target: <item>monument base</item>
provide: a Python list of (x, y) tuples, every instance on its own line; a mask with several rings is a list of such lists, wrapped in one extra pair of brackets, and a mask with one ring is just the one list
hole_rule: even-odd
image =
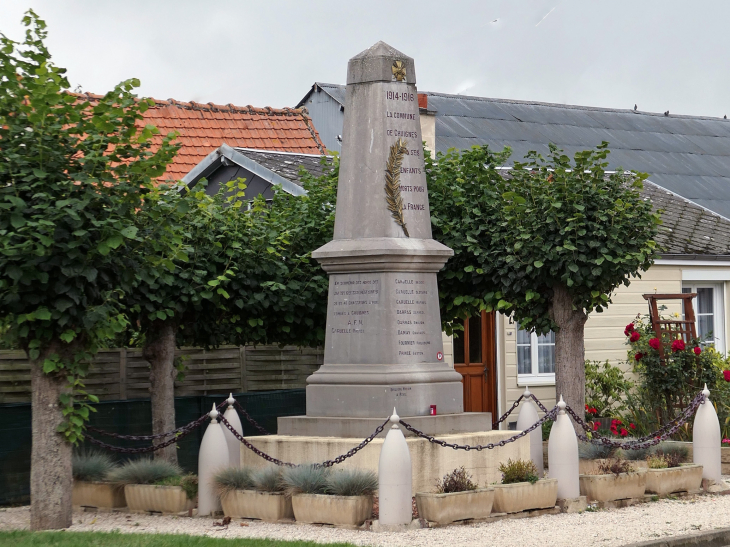
[[(475, 451), (454, 450), (434, 444), (425, 439), (414, 437), (406, 437), (412, 464), (412, 492), (434, 492), (436, 481), (455, 469), (462, 466), (472, 475), (472, 480), (481, 487), (501, 480), (501, 474), (498, 469), (499, 464), (510, 459), (530, 459), (529, 437), (525, 436), (503, 446), (489, 450)], [(333, 459), (347, 452), (361, 443), (363, 438), (345, 438), (272, 435), (247, 438), (256, 448), (283, 461), (297, 464), (318, 463)], [(337, 465), (336, 468), (354, 468), (371, 470), (377, 473), (383, 438), (376, 438), (352, 457)], [(447, 435), (439, 435), (438, 439), (453, 443), (473, 445), (496, 443), (513, 435), (513, 431), (494, 431)], [(271, 464), (248, 449), (241, 447), (241, 465), (260, 468)]]
[[(373, 385), (363, 384), (321, 384), (311, 382), (317, 372), (308, 381), (306, 389), (306, 401), (307, 417), (347, 417), (385, 419), (395, 407), (399, 416), (429, 416), (430, 405), (436, 405), (438, 414), (458, 414), (463, 412), (463, 384), (459, 381), (447, 382)], [(451, 370), (452, 374), (460, 375)]]
[[(316, 417), (310, 416), (278, 417), (278, 435), (349, 438), (367, 438), (387, 418)], [(446, 435), (466, 433), (484, 432), (492, 430), (492, 413), (460, 413), (431, 416), (420, 416), (402, 417), (405, 421), (417, 429), (429, 435)], [(402, 428), (405, 437), (413, 437), (414, 434)], [(388, 425), (378, 437), (385, 437), (389, 428)]]

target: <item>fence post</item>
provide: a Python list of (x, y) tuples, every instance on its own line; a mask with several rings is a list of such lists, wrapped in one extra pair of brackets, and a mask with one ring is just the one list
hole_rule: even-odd
[(577, 439), (572, 423), (565, 410), (566, 405), (561, 394), (558, 405), (559, 411), (550, 433), (548, 444), (548, 477), (558, 479), (558, 499), (566, 500), (579, 498), (580, 494), (579, 477), (579, 459)]
[(246, 355), (246, 346), (239, 346), (239, 354), (240, 362), (241, 380), (240, 384), (241, 386), (241, 390), (244, 394), (248, 392), (248, 380), (247, 376)]
[[(229, 459), (229, 465), (232, 467), (240, 467), (240, 442), (226, 426), (223, 430), (228, 447)], [(243, 435), (243, 430), (239, 415), (233, 405), (236, 402), (231, 393), (226, 401), (229, 404), (224, 414), (224, 416), (230, 424), (239, 434)]]
[(127, 381), (127, 355), (126, 348), (119, 348), (119, 397), (122, 401), (127, 399), (126, 387)]
[(378, 473), (379, 485), (379, 525), (409, 525), (412, 520), (412, 470), (410, 454), (406, 440), (398, 424), (400, 420), (395, 408), (389, 422), (393, 424), (387, 434), (380, 453)]
[(697, 410), (693, 427), (693, 463), (703, 465), (703, 479), (709, 479), (718, 483), (722, 482), (721, 445), (721, 434), (719, 421), (713, 404), (709, 399), (710, 392), (705, 384), (703, 392), (704, 399)]
[(219, 414), (213, 402), (213, 408), (209, 414), (211, 421), (207, 427), (201, 443), (199, 454), (198, 477), (199, 484), (198, 497), (198, 516), (204, 516), (221, 510), (221, 505), (214, 486), (213, 479), (215, 473), (229, 464), (229, 457), (227, 441), (222, 426), (217, 420)]
[[(516, 429), (523, 432), (539, 420), (537, 409), (533, 401), (529, 399), (530, 393), (528, 388), (526, 388), (523, 397), (523, 403), (520, 409), (517, 420)], [(543, 457), (542, 428), (537, 428), (529, 433), (530, 449), (530, 457), (538, 471), (538, 476), (542, 477), (544, 472)]]

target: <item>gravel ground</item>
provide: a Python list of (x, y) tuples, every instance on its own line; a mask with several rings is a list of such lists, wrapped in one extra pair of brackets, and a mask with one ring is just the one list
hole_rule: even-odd
[[(116, 530), (127, 533), (175, 533), (227, 538), (249, 537), (288, 540), (308, 540), (322, 543), (335, 542), (350, 542), (357, 545), (388, 546), (433, 546), (438, 545), (522, 547), (553, 545), (608, 546), (622, 546), (630, 543), (727, 527), (730, 513), (730, 496), (700, 496), (678, 500), (664, 500), (622, 509), (606, 510), (576, 514), (547, 515), (529, 519), (505, 520), (486, 524), (449, 526), (444, 528), (413, 530), (401, 533), (377, 533), (298, 524), (287, 525), (234, 521), (226, 528), (213, 525), (214, 519), (152, 516), (122, 513), (74, 513), (72, 531), (107, 531)], [(29, 507), (0, 509), (0, 530), (27, 529), (29, 522)]]

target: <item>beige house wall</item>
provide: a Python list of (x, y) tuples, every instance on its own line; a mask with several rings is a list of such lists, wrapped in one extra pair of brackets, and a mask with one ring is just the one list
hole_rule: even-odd
[[(683, 283), (702, 281), (717, 283), (723, 290), (724, 337), (726, 342), (726, 351), (730, 350), (730, 321), (727, 314), (730, 309), (730, 263), (714, 266), (700, 263), (674, 264), (663, 264), (659, 262), (639, 278), (632, 279), (629, 287), (621, 286), (613, 295), (612, 302), (604, 312), (590, 314), (585, 329), (585, 341), (586, 359), (600, 361), (607, 360), (628, 372), (632, 369), (627, 357), (626, 338), (623, 333), (624, 327), (638, 316), (645, 316), (648, 312), (648, 305), (642, 295), (653, 293), (681, 293)], [(524, 391), (526, 386), (518, 381), (516, 347), (516, 326), (509, 317), (498, 315), (496, 322), (496, 329), (498, 380), (498, 407), (501, 416)], [(530, 389), (547, 406), (551, 406), (556, 397), (554, 382), (546, 385), (530, 385)], [(444, 346), (445, 360), (453, 366), (453, 343), (451, 337), (444, 336)], [(681, 313), (681, 306), (677, 302), (669, 306), (664, 314)], [(516, 421), (516, 415), (503, 425), (506, 430), (509, 422)]]

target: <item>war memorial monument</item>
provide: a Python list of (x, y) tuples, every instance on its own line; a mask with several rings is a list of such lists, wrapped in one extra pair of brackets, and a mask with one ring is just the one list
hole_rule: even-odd
[[(381, 41), (348, 62), (344, 129), (333, 240), (312, 253), (329, 275), (329, 286), (324, 363), (306, 382), (306, 416), (278, 418), (278, 435), (249, 439), (259, 448), (279, 458), (297, 463), (321, 461), (349, 451), (388, 417), (393, 410), (419, 430), (464, 444), (485, 444), (509, 437), (507, 432), (491, 431), (491, 413), (464, 413), (462, 377), (444, 360), (437, 282), (437, 275), (454, 251), (432, 239), (432, 234), (424, 163), (414, 60)], [(413, 489), (431, 489), (435, 479), (463, 464), (480, 483), (498, 480), (497, 464), (509, 457), (529, 458), (529, 441), (524, 438), (493, 451), (457, 453), (429, 443), (424, 439), (408, 437), (414, 472)], [(377, 439), (343, 465), (376, 469), (381, 439)], [(247, 465), (262, 464), (258, 457), (245, 450), (241, 456)], [(437, 416), (429, 415), (431, 405), (436, 405)]]

